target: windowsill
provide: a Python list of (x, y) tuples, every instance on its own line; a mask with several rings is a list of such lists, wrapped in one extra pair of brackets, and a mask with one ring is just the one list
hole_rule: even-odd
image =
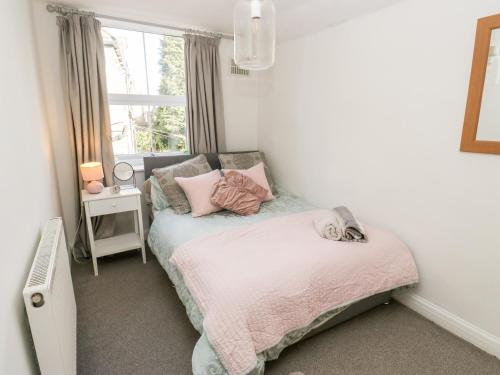
[(142, 161), (140, 162), (137, 161), (137, 159), (118, 159), (120, 160), (116, 160), (116, 163), (124, 162), (130, 164), (135, 172), (144, 172), (144, 165)]
[(144, 170), (144, 166), (143, 159), (141, 158), (137, 158), (133, 157), (133, 156), (129, 158), (125, 156), (115, 156), (115, 164), (122, 162), (124, 162), (130, 164), (135, 172), (143, 172)]
[(158, 156), (158, 157), (162, 156), (166, 156), (183, 155), (188, 153), (186, 152), (171, 152), (167, 153), (145, 154), (118, 155), (115, 155), (115, 163), (124, 162), (129, 163), (132, 167), (135, 172), (144, 172), (144, 167), (143, 158), (146, 156)]

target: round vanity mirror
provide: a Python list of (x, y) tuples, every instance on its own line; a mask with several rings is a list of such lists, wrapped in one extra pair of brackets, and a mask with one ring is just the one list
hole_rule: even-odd
[(120, 162), (114, 165), (113, 172), (113, 179), (116, 184), (122, 185), (123, 182), (127, 182), (131, 183), (134, 188), (135, 186), (135, 172), (131, 164), (124, 162)]

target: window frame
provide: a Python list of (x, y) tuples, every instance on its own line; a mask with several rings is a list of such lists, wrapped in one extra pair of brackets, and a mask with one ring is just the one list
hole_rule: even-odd
[[(126, 94), (108, 93), (108, 105), (131, 105), (154, 106), (179, 106), (183, 107), (187, 110), (186, 106), (187, 102), (186, 95), (182, 96), (160, 95), (132, 94)], [(115, 20), (111, 19), (99, 18), (102, 27), (107, 28), (114, 28), (138, 32), (157, 34), (174, 37), (183, 37), (183, 33), (179, 31), (146, 24), (141, 24)], [(180, 151), (164, 152), (154, 152), (114, 155), (115, 162), (124, 161), (129, 162), (136, 171), (144, 171), (143, 158), (149, 156), (161, 156), (190, 154), (189, 144), (186, 144), (187, 150), (184, 152)], [(186, 138), (188, 138), (188, 130), (186, 126)]]

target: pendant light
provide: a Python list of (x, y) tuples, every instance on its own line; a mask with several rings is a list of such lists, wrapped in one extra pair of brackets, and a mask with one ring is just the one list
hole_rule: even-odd
[(275, 54), (275, 7), (272, 0), (238, 0), (234, 9), (234, 59), (236, 64), (244, 69), (255, 70), (262, 70), (270, 68), (274, 64)]

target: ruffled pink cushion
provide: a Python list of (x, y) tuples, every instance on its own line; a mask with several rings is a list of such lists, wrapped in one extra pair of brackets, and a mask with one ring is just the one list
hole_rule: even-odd
[(241, 215), (250, 215), (258, 212), (261, 204), (269, 192), (247, 176), (234, 170), (227, 170), (223, 178), (214, 185), (211, 199), (211, 203)]
[(222, 208), (212, 204), (210, 200), (214, 185), (222, 178), (219, 170), (214, 170), (214, 171), (193, 177), (183, 178), (185, 177), (175, 177), (175, 180), (183, 190), (188, 200), (191, 207), (192, 217), (198, 217), (222, 210)]
[(230, 171), (235, 171), (249, 177), (256, 183), (268, 191), (264, 201), (269, 201), (275, 199), (274, 195), (273, 195), (267, 179), (265, 173), (264, 163), (261, 162), (250, 168), (245, 170), (241, 170), (223, 169), (224, 174)]

